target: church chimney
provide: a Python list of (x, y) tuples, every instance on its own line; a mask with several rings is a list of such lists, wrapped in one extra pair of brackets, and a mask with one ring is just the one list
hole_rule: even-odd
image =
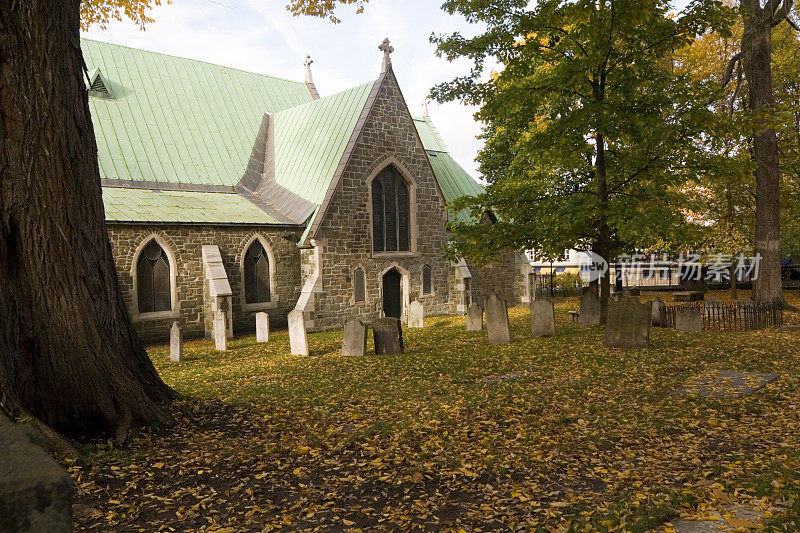
[(311, 70), (311, 66), (313, 62), (310, 55), (307, 54), (304, 61), (305, 71), (305, 82), (313, 98), (316, 100), (320, 98), (320, 96), (315, 86)]

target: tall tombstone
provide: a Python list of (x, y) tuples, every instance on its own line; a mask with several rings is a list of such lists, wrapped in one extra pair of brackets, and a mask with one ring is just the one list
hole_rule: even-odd
[(702, 331), (702, 310), (698, 307), (681, 307), (676, 309), (675, 322), (675, 327), (677, 331), (696, 332)]
[(652, 307), (651, 310), (651, 322), (652, 326), (657, 327), (664, 327), (666, 323), (666, 306), (661, 298), (657, 297), (656, 299), (651, 302)]
[(258, 343), (265, 343), (269, 342), (269, 315), (265, 312), (260, 312), (256, 314), (256, 339)]
[(505, 302), (499, 298), (496, 294), (492, 293), (487, 299), (485, 303), (486, 324), (489, 342), (493, 344), (509, 344), (511, 341), (508, 316), (508, 311)]
[(215, 344), (216, 351), (227, 351), (227, 328), (226, 313), (223, 311), (217, 311), (214, 313), (213, 326), (213, 333)]
[(555, 331), (554, 305), (551, 300), (546, 299), (538, 299), (530, 302), (531, 328), (533, 337), (555, 336)]
[(588, 289), (582, 292), (580, 303), (580, 324), (584, 326), (594, 326), (600, 323), (600, 298)]
[(420, 328), (424, 327), (424, 307), (422, 303), (417, 300), (416, 300), (409, 305), (408, 323), (408, 327), (413, 328)]
[(472, 302), (469, 307), (467, 313), (467, 331), (481, 331), (483, 328), (483, 311), (480, 307), (476, 302)]
[(644, 348), (649, 346), (650, 331), (652, 315), (652, 303), (642, 303), (635, 297), (625, 296), (617, 301), (609, 302), (605, 330), (605, 346), (615, 348)]
[(170, 360), (173, 362), (181, 362), (183, 359), (183, 344), (182, 333), (177, 321), (173, 323), (170, 332)]
[(368, 327), (360, 319), (354, 318), (346, 321), (343, 329), (342, 356), (363, 356), (366, 354), (367, 340), (367, 335)]
[(307, 335), (304, 314), (302, 310), (295, 309), (288, 314), (288, 320), (291, 354), (298, 356), (308, 356), (309, 354)]
[(390, 317), (374, 320), (372, 324), (376, 355), (392, 355), (404, 353), (404, 347), (402, 333), (401, 319)]

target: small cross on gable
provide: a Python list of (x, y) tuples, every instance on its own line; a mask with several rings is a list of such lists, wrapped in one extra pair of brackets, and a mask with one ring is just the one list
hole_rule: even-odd
[(382, 72), (386, 72), (391, 65), (391, 59), (390, 54), (395, 50), (390, 44), (390, 40), (386, 37), (378, 48), (384, 53), (382, 69)]

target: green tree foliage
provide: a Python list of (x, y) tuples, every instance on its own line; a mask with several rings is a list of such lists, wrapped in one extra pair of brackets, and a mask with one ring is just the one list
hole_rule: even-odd
[[(747, 80), (738, 67), (731, 75), (732, 81), (726, 86), (724, 95), (711, 106), (721, 118), (714, 133), (704, 138), (705, 148), (710, 155), (705, 166), (692, 181), (694, 208), (700, 217), (708, 223), (707, 246), (726, 252), (752, 251), (754, 247), (756, 198), (755, 167), (750, 148), (751, 140), (763, 125), (762, 116), (747, 109)], [(773, 29), (771, 39), (773, 84), (776, 102), (772, 122), (778, 134), (781, 166), (781, 257), (800, 257), (800, 43), (797, 32), (788, 24), (780, 24)], [(679, 69), (696, 78), (722, 84), (728, 60), (739, 50), (743, 24), (740, 16), (728, 37), (712, 31), (695, 40), (678, 53)], [(795, 7), (795, 18), (799, 10)]]
[[(473, 199), (463, 199), (454, 207), (470, 209), (477, 218), (488, 209), (498, 216), (497, 224), (453, 223), (455, 238), (450, 252), (484, 263), (505, 247), (534, 248), (549, 254), (578, 243), (606, 257), (637, 248), (673, 249), (692, 241), (693, 228), (684, 211), (687, 162), (702, 158), (696, 141), (714, 118), (707, 105), (716, 95), (710, 83), (682, 74), (674, 66), (674, 53), (712, 26), (724, 33), (732, 21), (732, 13), (717, 1), (692, 4), (680, 17), (671, 16), (668, 3), (660, 0), (542, 0), (531, 7), (525, 0), (448, 0), (443, 8), (451, 14), (458, 13), (485, 30), (471, 38), (458, 33), (433, 38), (441, 54), (452, 60), (462, 56), (475, 61), (470, 74), (434, 88), (438, 100), (459, 100), (482, 106), (476, 117), (485, 123), (486, 146), (478, 158), (488, 184), (485, 194)], [(485, 77), (485, 68), (496, 61), (499, 70)], [(600, 296), (607, 300), (607, 278)]]

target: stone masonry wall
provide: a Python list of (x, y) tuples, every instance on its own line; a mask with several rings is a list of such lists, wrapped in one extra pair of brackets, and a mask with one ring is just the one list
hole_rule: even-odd
[[(255, 332), (255, 314), (260, 310), (269, 312), (271, 327), (285, 325), (287, 313), (293, 309), (301, 290), (300, 253), (296, 243), (285, 237), (289, 231), (299, 235), (299, 230), (268, 227), (187, 225), (141, 225), (107, 224), (123, 295), (131, 313), (134, 325), (143, 342), (148, 344), (167, 342), (172, 321), (178, 320), (186, 338), (200, 338), (205, 335), (204, 310), (204, 281), (201, 247), (206, 244), (215, 244), (219, 247), (233, 294), (233, 326), (235, 335)], [(137, 315), (135, 301), (136, 296), (132, 271), (135, 251), (156, 234), (167, 246), (176, 263), (176, 280), (178, 304), (169, 315), (152, 318)], [(270, 245), (276, 262), (270, 266), (275, 270), (276, 296), (269, 309), (243, 310), (243, 290), (241, 260), (245, 247), (257, 233)]]
[[(390, 71), (376, 96), (375, 103), (334, 193), (316, 237), (323, 247), (323, 292), (317, 295), (315, 306), (314, 329), (321, 330), (341, 327), (343, 319), (354, 317), (372, 319), (382, 315), (382, 274), (394, 266), (403, 274), (404, 283), (409, 289), (403, 305), (418, 299), (423, 303), (426, 315), (440, 315), (452, 312), (450, 296), (453, 265), (442, 257), (442, 250), (447, 241), (445, 204), (437, 189), (436, 180), (394, 76)], [(373, 253), (372, 246), (370, 178), (392, 162), (415, 190), (411, 198), (411, 210), (416, 213), (416, 249), (409, 253)], [(498, 267), (477, 286), (481, 295), (490, 284), (512, 290), (513, 260), (508, 268)], [(354, 302), (354, 270), (359, 267), (365, 270), (367, 295), (365, 302)], [(425, 264), (432, 268), (433, 294), (422, 296), (422, 269)], [(510, 302), (514, 299), (510, 294), (505, 296)]]

